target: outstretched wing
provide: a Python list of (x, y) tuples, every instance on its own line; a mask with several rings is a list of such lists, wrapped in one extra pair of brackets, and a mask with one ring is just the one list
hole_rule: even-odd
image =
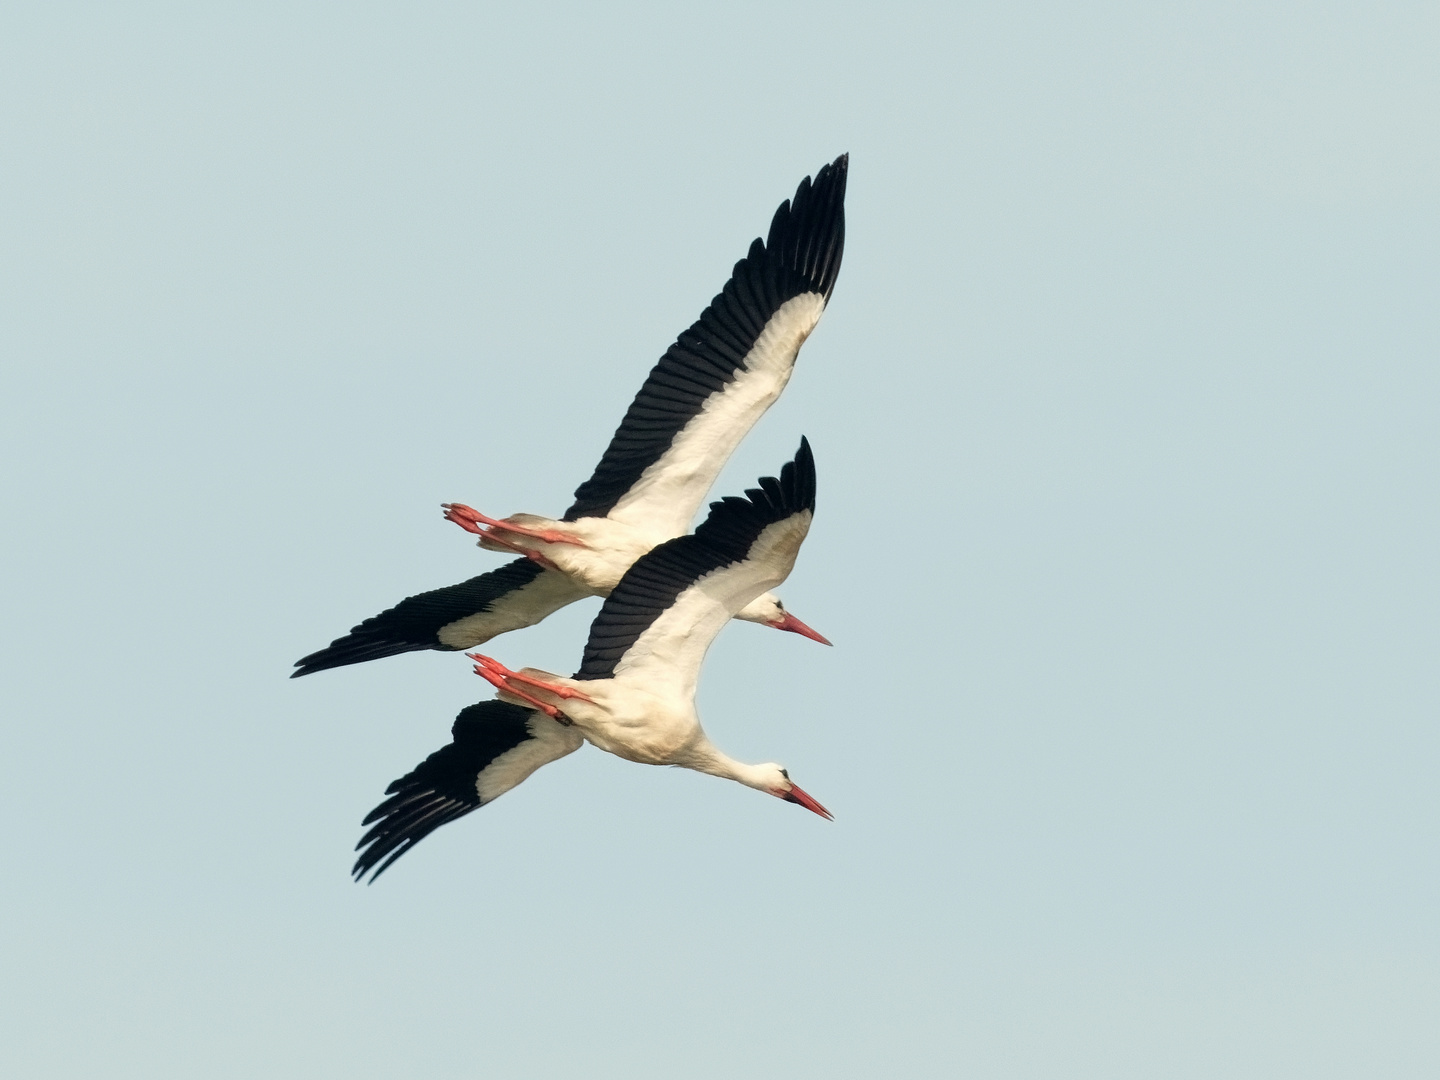
[(452, 743), (434, 753), (407, 775), (387, 787), (388, 798), (363, 819), (362, 826), (372, 826), (356, 847), (363, 850), (351, 871), (357, 881), (373, 870), (372, 883), (393, 862), (438, 827), (464, 816), (519, 784), (541, 766), (576, 751), (583, 742), (581, 735), (538, 712), (496, 700), (489, 700), (462, 709), (452, 727)]
[(523, 557), (503, 567), (452, 586), (411, 596), (392, 608), (355, 626), (347, 635), (296, 662), (292, 678), (328, 669), (418, 650), (460, 650), (472, 648), (504, 632), (533, 625), (559, 609), (589, 594), (565, 575), (546, 569)]
[(640, 558), (620, 581), (592, 623), (582, 665), (574, 677), (581, 680), (633, 678), (674, 687), (693, 695), (704, 653), (726, 622), (753, 599), (786, 579), (812, 520), (816, 489), (814, 462), (808, 442), (803, 437), (796, 458), (783, 467), (779, 478), (765, 477), (742, 498), (728, 497), (711, 504), (709, 515), (694, 533), (667, 541)]
[(793, 201), (780, 204), (765, 242), (755, 240), (745, 258), (735, 265), (732, 277), (695, 324), (682, 333), (647, 377), (591, 478), (579, 487), (564, 520), (604, 515), (660, 535), (684, 534), (715, 478), (739, 442), (783, 390), (790, 377), (799, 348), (817, 324), (836, 282), (844, 247), (844, 207), (849, 155), (843, 155), (800, 184)]

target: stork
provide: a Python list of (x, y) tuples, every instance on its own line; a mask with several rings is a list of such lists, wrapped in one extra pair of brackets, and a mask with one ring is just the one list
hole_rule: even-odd
[(532, 668), (513, 671), (492, 658), (472, 652), (476, 672), (499, 689), (498, 697), (463, 709), (452, 727), (452, 741), (387, 788), (387, 798), (366, 817), (353, 874), (358, 882), (369, 872), (372, 880), (429, 833), (499, 797), (547, 763), (576, 751), (584, 742), (640, 764), (680, 766), (735, 781), (799, 805), (830, 820), (830, 812), (794, 782), (781, 764), (743, 764), (720, 751), (702, 730), (694, 697), (705, 653), (723, 626), (757, 596), (787, 578), (810, 525), (815, 503), (815, 469), (809, 443), (802, 439), (798, 453), (777, 478), (765, 477), (742, 498), (728, 497), (712, 504), (707, 519), (693, 533), (666, 541), (640, 557), (612, 590), (592, 624), (580, 669), (570, 679)]
[[(660, 543), (685, 533), (719, 472), (739, 442), (786, 387), (801, 346), (818, 323), (834, 287), (842, 259), (848, 154), (801, 181), (794, 197), (778, 207), (765, 240), (757, 238), (700, 318), (673, 343), (645, 380), (590, 479), (576, 490), (574, 503), (559, 520), (522, 513), (495, 520), (461, 503), (443, 504), (446, 518), (479, 536), (479, 547), (521, 553), (516, 561), (458, 584), (416, 595), (358, 625), (327, 647), (297, 660), (292, 677), (416, 650), (463, 651), (503, 633), (533, 625), (562, 607), (589, 595), (608, 596), (634, 561)], [(734, 612), (734, 616), (830, 644), (767, 591)]]

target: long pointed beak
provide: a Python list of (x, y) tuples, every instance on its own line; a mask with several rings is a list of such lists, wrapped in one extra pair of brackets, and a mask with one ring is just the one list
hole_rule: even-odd
[(793, 614), (786, 613), (780, 621), (768, 624), (772, 627), (784, 631), (793, 632), (828, 646), (833, 645), (830, 641), (797, 618)]
[(782, 796), (787, 802), (796, 803), (829, 820), (834, 820), (829, 811), (802, 789), (792, 783), (790, 791)]

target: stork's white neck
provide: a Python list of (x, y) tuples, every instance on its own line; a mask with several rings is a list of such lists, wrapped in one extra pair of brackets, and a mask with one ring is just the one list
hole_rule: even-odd
[(749, 765), (731, 758), (717, 748), (702, 734), (699, 740), (675, 764), (701, 772), (736, 781), (758, 790), (771, 792), (776, 780), (774, 766)]

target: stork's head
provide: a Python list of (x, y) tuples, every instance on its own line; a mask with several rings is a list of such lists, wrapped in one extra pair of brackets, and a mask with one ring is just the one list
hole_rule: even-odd
[(775, 594), (766, 592), (739, 611), (735, 617), (744, 620), (758, 623), (782, 630), (795, 633), (827, 645), (832, 645), (830, 641), (797, 618), (786, 611), (782, 601)]
[(787, 770), (775, 763), (769, 763), (757, 766), (759, 783), (754, 786), (786, 801), (798, 804), (829, 820), (833, 820), (833, 816), (821, 804), (791, 781)]

